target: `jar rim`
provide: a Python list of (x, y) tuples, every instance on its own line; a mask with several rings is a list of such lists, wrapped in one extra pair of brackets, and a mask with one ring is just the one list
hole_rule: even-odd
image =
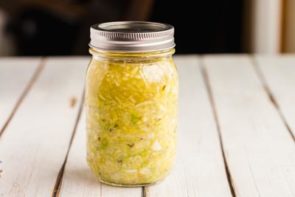
[(95, 48), (100, 50), (117, 51), (139, 52), (163, 50), (170, 49), (175, 47), (174, 38), (174, 27), (171, 25), (162, 23), (141, 21), (117, 21), (115, 22), (109, 22), (97, 24), (92, 25), (90, 29), (90, 36), (91, 40), (89, 44), (90, 48)]

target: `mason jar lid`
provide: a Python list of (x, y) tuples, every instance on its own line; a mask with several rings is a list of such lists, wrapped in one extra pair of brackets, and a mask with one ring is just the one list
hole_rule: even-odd
[(174, 38), (174, 27), (170, 25), (166, 24), (153, 22), (133, 21), (119, 21), (117, 22), (110, 22), (92, 25), (90, 29), (90, 36), (91, 40), (89, 44), (90, 47), (101, 50), (116, 51), (124, 51), (135, 52), (152, 51), (170, 49), (175, 47)]

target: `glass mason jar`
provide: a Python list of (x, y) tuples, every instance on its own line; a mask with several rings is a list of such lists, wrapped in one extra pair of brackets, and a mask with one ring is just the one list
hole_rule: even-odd
[(172, 56), (174, 52), (174, 27), (165, 24), (148, 22), (133, 22), (111, 22), (91, 26), (91, 33), (90, 52), (93, 56), (87, 72), (86, 87), (87, 144), (87, 161), (92, 171), (101, 182), (112, 185), (123, 186), (139, 186), (154, 183), (164, 178), (170, 170), (174, 160), (176, 148), (177, 105), (178, 93), (178, 74)]

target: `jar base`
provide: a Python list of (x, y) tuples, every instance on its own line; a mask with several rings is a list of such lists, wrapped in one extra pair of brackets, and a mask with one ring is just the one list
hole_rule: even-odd
[(149, 186), (157, 184), (163, 181), (165, 178), (159, 180), (151, 183), (147, 183), (133, 184), (124, 184), (109, 182), (102, 179), (98, 178), (98, 181), (103, 184), (110, 186), (117, 187), (133, 188), (134, 188), (146, 186)]

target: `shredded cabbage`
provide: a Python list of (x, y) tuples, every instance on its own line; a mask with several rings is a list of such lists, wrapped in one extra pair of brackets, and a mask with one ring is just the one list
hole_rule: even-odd
[[(176, 148), (176, 126), (178, 86), (178, 79), (176, 69), (171, 56), (166, 57), (142, 59), (138, 57), (134, 58), (94, 58), (91, 62), (88, 70), (86, 84), (87, 129), (87, 160), (91, 169), (100, 181), (111, 184), (122, 185), (141, 185), (153, 183), (164, 178), (169, 171), (174, 160)], [(145, 57), (149, 54), (143, 54)]]

